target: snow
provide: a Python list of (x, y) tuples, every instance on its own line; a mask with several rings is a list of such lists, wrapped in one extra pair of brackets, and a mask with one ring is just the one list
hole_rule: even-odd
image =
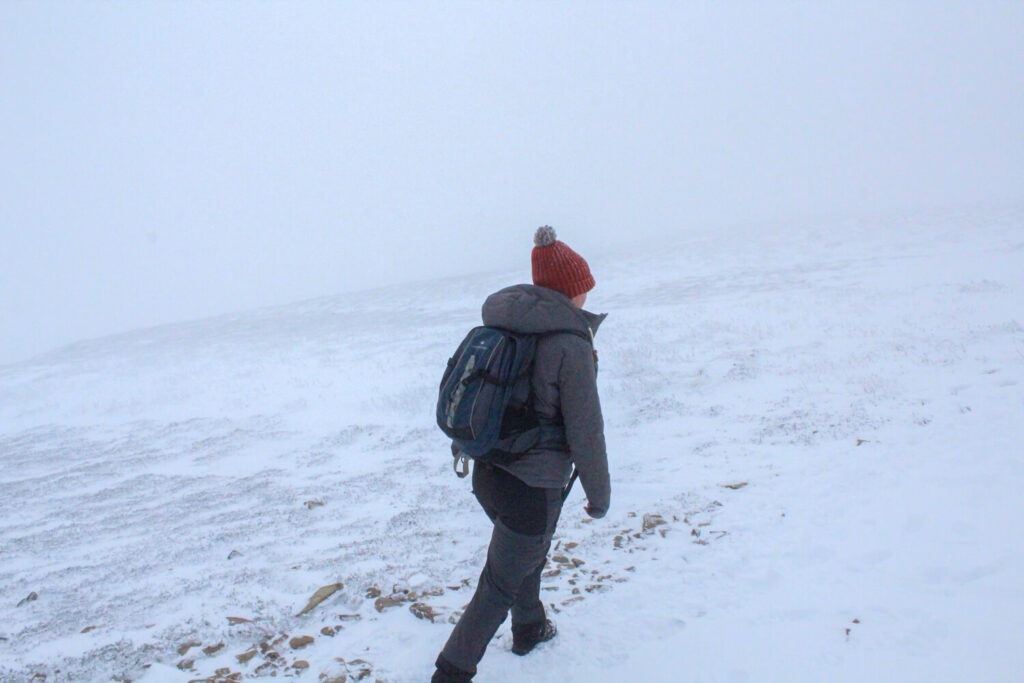
[[(1024, 630), (1024, 521), (1020, 493), (1024, 488), (1024, 210), (1009, 208), (794, 226), (761, 226), (725, 233), (688, 231), (671, 244), (636, 245), (632, 253), (587, 255), (599, 283), (587, 307), (610, 315), (597, 340), (613, 485), (612, 510), (604, 520), (587, 520), (578, 486), (562, 514), (554, 552), (586, 563), (545, 579), (560, 636), (524, 659), (510, 654), (507, 622), (481, 664), (478, 680), (797, 681), (1006, 681), (1024, 678), (1019, 636)], [(0, 679), (185, 681), (211, 677), (223, 666), (253, 677), (264, 655), (240, 665), (236, 656), (269, 637), (313, 635), (314, 644), (294, 652), (286, 640), (276, 647), (285, 661), (278, 673), (310, 680), (371, 669), (366, 681), (424, 681), (482, 565), (489, 529), (465, 482), (452, 475), (446, 442), (432, 422), (436, 385), (445, 362), (491, 291), (529, 277), (524, 269), (332, 297), (90, 341), (0, 369)], [(415, 617), (407, 603), (377, 612), (370, 588), (428, 605), (441, 615), (435, 623)], [(295, 616), (318, 588), (340, 581), (345, 587), (302, 618)], [(310, 664), (302, 674), (284, 667), (300, 659)], [(202, 644), (181, 656), (176, 650), (191, 640)]]

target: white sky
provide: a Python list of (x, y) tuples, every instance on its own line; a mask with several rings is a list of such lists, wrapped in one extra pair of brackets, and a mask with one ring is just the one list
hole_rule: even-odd
[(0, 11), (0, 365), (85, 337), (400, 281), (521, 265), (526, 278), (534, 227), (549, 222), (580, 253), (737, 223), (1024, 201), (1024, 2), (595, 2), (366, 2), (53, 3), (6, 0)]

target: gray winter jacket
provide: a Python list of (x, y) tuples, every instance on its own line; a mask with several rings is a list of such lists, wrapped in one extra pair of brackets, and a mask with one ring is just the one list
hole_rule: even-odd
[[(610, 484), (601, 408), (596, 383), (596, 364), (591, 342), (570, 333), (540, 337), (536, 348), (532, 380), (535, 410), (542, 421), (552, 423), (543, 429), (540, 441), (519, 459), (502, 467), (530, 486), (548, 488), (562, 488), (568, 483), (573, 463), (577, 468), (593, 517), (605, 516), (610, 503)], [(577, 307), (565, 296), (553, 290), (532, 285), (516, 285), (492, 294), (483, 305), (482, 316), (484, 325), (500, 327), (519, 333), (541, 333), (564, 329), (578, 330), (591, 339), (606, 316), (593, 314)]]

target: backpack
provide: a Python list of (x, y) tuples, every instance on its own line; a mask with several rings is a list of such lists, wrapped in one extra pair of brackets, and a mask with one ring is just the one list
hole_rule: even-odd
[[(534, 412), (531, 379), (536, 345), (539, 338), (556, 334), (572, 334), (590, 340), (584, 333), (573, 330), (559, 330), (538, 334), (515, 333), (501, 328), (482, 326), (471, 329), (449, 361), (440, 384), (436, 413), (437, 425), (452, 441), (456, 472), (462, 478), (469, 472), (466, 457), (493, 464), (506, 464), (517, 459), (538, 442), (542, 422)], [(460, 458), (463, 462), (463, 472), (457, 470)]]

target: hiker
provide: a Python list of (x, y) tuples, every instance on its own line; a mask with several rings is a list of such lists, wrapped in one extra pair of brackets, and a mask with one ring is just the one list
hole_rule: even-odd
[(510, 286), (488, 297), (482, 309), (484, 325), (502, 328), (519, 334), (539, 334), (531, 373), (532, 406), (541, 424), (539, 441), (526, 452), (492, 465), (474, 460), (472, 490), (493, 525), (487, 558), (474, 595), (436, 661), (432, 683), (465, 683), (471, 681), (492, 637), (511, 611), (514, 654), (524, 655), (557, 633), (539, 597), (541, 575), (574, 466), (588, 500), (584, 510), (593, 519), (605, 516), (610, 503), (610, 485), (601, 411), (596, 384), (597, 358), (592, 346), (593, 336), (605, 316), (592, 314), (582, 308), (595, 282), (586, 261), (558, 238), (550, 226), (537, 229), (532, 257), (533, 285)]

